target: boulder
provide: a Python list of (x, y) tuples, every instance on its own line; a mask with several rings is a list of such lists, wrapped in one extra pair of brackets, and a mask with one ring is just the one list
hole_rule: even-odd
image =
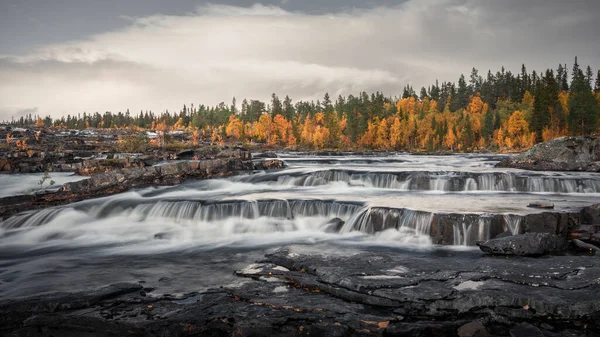
[(497, 167), (506, 167), (523, 169), (541, 171), (579, 171), (600, 172), (600, 135), (593, 136), (569, 137), (556, 138), (542, 143), (537, 144), (528, 151), (520, 155), (503, 159), (497, 165)]
[(568, 221), (566, 217), (562, 217), (560, 213), (546, 212), (541, 213), (536, 213), (528, 214), (523, 218), (522, 223), (523, 229), (525, 233), (533, 232), (538, 233), (546, 233), (559, 234), (561, 228), (565, 228), (567, 224), (562, 222)]
[(177, 159), (188, 159), (188, 160), (193, 158), (195, 154), (193, 149), (186, 149), (188, 150), (184, 150), (177, 153)]
[(265, 170), (278, 169), (282, 169), (284, 166), (284, 162), (278, 159), (273, 159), (271, 160), (263, 160), (255, 162), (254, 163), (254, 169), (257, 170)]
[(340, 232), (341, 229), (345, 223), (342, 219), (336, 217), (332, 219), (320, 227), (327, 233), (336, 233)]
[(581, 223), (586, 224), (600, 224), (600, 204), (597, 204), (583, 208), (580, 214), (581, 214)]
[(523, 323), (516, 326), (510, 330), (510, 336), (513, 337), (544, 337), (544, 334), (536, 327), (530, 324), (526, 323)]
[(526, 234), (497, 238), (482, 242), (476, 243), (483, 252), (494, 255), (536, 256), (554, 254), (561, 254), (565, 252), (567, 247), (566, 239), (550, 233), (526, 233)]
[(12, 168), (8, 160), (4, 159), (0, 159), (0, 172), (5, 171), (11, 171), (12, 169)]
[(461, 326), (458, 330), (458, 336), (461, 337), (475, 337), (490, 336), (490, 334), (482, 323), (478, 321), (474, 321)]

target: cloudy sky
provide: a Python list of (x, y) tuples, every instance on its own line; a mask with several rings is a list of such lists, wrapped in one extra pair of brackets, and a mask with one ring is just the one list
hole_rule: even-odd
[(600, 21), (600, 0), (266, 0), (259, 2), (248, 0), (205, 1), (181, 0), (1, 0), (0, 7), (0, 120), (27, 113), (56, 116), (99, 111), (175, 110), (186, 104), (230, 102), (235, 95), (239, 103), (243, 97), (267, 100), (273, 92), (296, 100), (321, 98), (326, 91), (333, 96), (380, 90), (391, 96), (398, 95), (408, 82), (417, 89), (438, 79), (455, 81), (461, 73), (468, 75), (473, 65), (483, 73), (491, 68), (494, 72), (502, 66), (517, 72), (523, 62), (531, 69), (556, 68), (559, 62), (571, 65), (576, 54), (582, 64), (600, 68), (600, 35), (597, 28)]

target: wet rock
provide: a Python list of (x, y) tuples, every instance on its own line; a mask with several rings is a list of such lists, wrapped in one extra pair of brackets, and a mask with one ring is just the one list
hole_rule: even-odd
[(267, 160), (255, 161), (254, 164), (254, 169), (257, 170), (263, 170), (282, 169), (284, 166), (284, 162), (278, 159), (274, 159), (272, 160)]
[(600, 136), (596, 135), (594, 136), (568, 137), (558, 138), (545, 142), (537, 144), (528, 151), (520, 155), (503, 159), (496, 167), (507, 167), (541, 171), (579, 171), (600, 172)]
[(499, 234), (494, 237), (494, 239), (498, 239), (508, 237), (513, 236), (513, 234), (509, 232), (503, 232)]
[(341, 229), (345, 223), (342, 219), (338, 218), (334, 218), (323, 225), (321, 226), (323, 230), (327, 233), (338, 233)]
[(566, 250), (566, 239), (550, 233), (528, 233), (524, 234), (494, 239), (477, 243), (477, 244), (483, 252), (494, 255), (507, 255), (530, 256), (536, 256), (552, 254), (563, 254)]
[(482, 323), (478, 321), (474, 321), (461, 326), (458, 330), (458, 336), (461, 337), (475, 337), (490, 336), (490, 334)]
[(9, 160), (4, 159), (0, 159), (0, 172), (10, 172), (12, 169), (12, 167), (8, 161)]
[[(47, 297), (0, 301), (0, 335), (15, 336), (63, 336), (200, 336), (309, 336), (437, 336), (444, 337), (469, 336), (506, 336), (539, 333), (533, 325), (552, 329), (550, 336), (583, 336), (598, 329), (597, 314), (600, 310), (600, 300), (589, 294), (599, 292), (600, 260), (579, 256), (557, 256), (546, 259), (493, 259), (469, 258), (464, 256), (373, 252), (353, 255), (303, 255), (288, 249), (281, 249), (267, 255), (260, 263), (251, 264), (236, 273), (244, 282), (190, 294), (180, 299), (169, 296), (147, 296), (147, 289), (138, 284), (109, 288), (103, 292), (91, 291)], [(170, 282), (168, 277), (159, 279), (158, 288)]]
[(179, 159), (184, 159), (188, 160), (193, 158), (195, 154), (194, 150), (192, 149), (186, 149), (188, 150), (184, 150), (177, 153), (176, 158)]
[(573, 239), (572, 242), (577, 249), (581, 251), (589, 252), (594, 254), (599, 251), (600, 251), (599, 247), (592, 244), (586, 243), (578, 239)]
[(527, 214), (522, 221), (523, 233), (548, 233), (557, 234), (561, 233), (562, 229), (568, 226), (566, 217), (562, 217), (560, 213), (550, 212), (544, 212), (540, 213)]
[(513, 337), (545, 337), (543, 333), (536, 327), (530, 324), (526, 323), (523, 323), (516, 326), (510, 330), (510, 336)]
[(582, 208), (581, 215), (581, 222), (584, 224), (600, 224), (600, 204), (590, 206)]
[(526, 206), (530, 208), (545, 209), (554, 209), (554, 205), (555, 204), (539, 202), (541, 203), (531, 203)]

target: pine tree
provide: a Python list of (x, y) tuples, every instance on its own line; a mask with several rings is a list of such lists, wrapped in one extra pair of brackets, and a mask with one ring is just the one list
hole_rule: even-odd
[(276, 115), (284, 113), (283, 112), (283, 110), (281, 102), (278, 97), (275, 93), (272, 94), (271, 107), (271, 115), (273, 119)]
[(295, 113), (291, 98), (287, 95), (285, 96), (283, 103), (283, 116), (289, 121), (291, 121)]
[(594, 92), (596, 93), (600, 93), (600, 70), (598, 70), (598, 71), (595, 83)]
[(588, 64), (586, 71), (586, 80), (591, 89), (592, 86), (593, 80), (593, 73), (591, 68)]
[(461, 75), (458, 82), (458, 90), (457, 90), (455, 103), (456, 105), (454, 109), (453, 110), (463, 109), (466, 108), (469, 103), (469, 89), (466, 83), (465, 77), (462, 73)]
[(543, 140), (542, 135), (544, 128), (548, 127), (550, 123), (550, 109), (554, 109), (558, 104), (558, 86), (552, 70), (547, 70), (545, 74), (536, 88), (535, 93), (534, 107), (530, 125), (530, 130), (536, 133), (536, 142), (540, 142)]
[(577, 58), (575, 58), (575, 63), (573, 69), (573, 80), (571, 84), (571, 91), (570, 91), (568, 104), (569, 110), (568, 118), (569, 130), (572, 135), (583, 135), (591, 133), (596, 130), (598, 119), (598, 104), (592, 92), (590, 84), (577, 63)]
[(477, 69), (473, 67), (472, 70), (470, 77), (470, 82), (469, 86), (470, 94), (473, 95), (477, 93), (481, 92), (481, 86), (483, 81), (481, 77), (481, 76), (478, 75), (478, 71)]
[(485, 114), (484, 119), (484, 123), (482, 131), (484, 137), (488, 140), (493, 136), (494, 130), (494, 117), (492, 112), (490, 111), (489, 111)]
[(420, 97), (419, 97), (422, 102), (425, 98), (428, 98), (427, 89), (426, 91), (425, 87), (422, 87), (420, 93)]
[(530, 83), (529, 78), (529, 74), (528, 74), (526, 69), (525, 64), (522, 64), (521, 71), (520, 80), (521, 78), (521, 93), (523, 96), (526, 91), (531, 91)]

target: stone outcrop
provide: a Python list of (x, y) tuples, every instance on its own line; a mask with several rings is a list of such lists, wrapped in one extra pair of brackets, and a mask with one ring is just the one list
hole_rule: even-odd
[(597, 336), (600, 332), (600, 298), (590, 295), (600, 292), (600, 259), (583, 256), (557, 256), (544, 259), (514, 258), (479, 258), (468, 255), (444, 254), (439, 255), (371, 252), (347, 256), (328, 256), (299, 254), (286, 248), (267, 255), (261, 262), (239, 270), (236, 274), (247, 281), (235, 285), (205, 290), (178, 298), (169, 295), (149, 296), (154, 290), (137, 283), (124, 283), (83, 292), (43, 295), (30, 298), (0, 301), (0, 335), (7, 336), (304, 336), (486, 336)]
[[(29, 195), (4, 198), (0, 200), (0, 218), (5, 218), (25, 209), (36, 209), (64, 204), (91, 198), (109, 195), (122, 192), (132, 188), (161, 185), (171, 185), (178, 184), (187, 179), (200, 179), (226, 177), (242, 172), (251, 172), (257, 169), (263, 170), (266, 166), (260, 161), (253, 162), (248, 152), (241, 150), (223, 153), (231, 157), (201, 160), (168, 162), (160, 165), (119, 169), (94, 174), (88, 179), (67, 183), (56, 193), (51, 193), (43, 195)], [(269, 160), (268, 168), (282, 168), (284, 163), (279, 160)]]
[(496, 167), (505, 167), (539, 171), (579, 171), (600, 172), (600, 135), (594, 136), (570, 137), (563, 137), (537, 144), (523, 154), (516, 156), (507, 158), (498, 163)]
[(97, 192), (119, 186), (132, 187), (137, 187), (152, 184), (156, 185), (177, 183), (187, 178), (213, 178), (231, 175), (239, 171), (253, 170), (254, 167), (251, 161), (244, 161), (240, 159), (211, 159), (213, 160), (189, 161), (167, 163), (157, 166), (120, 169), (92, 175), (90, 179), (67, 183), (61, 189), (65, 192), (78, 193)]
[(525, 234), (509, 236), (488, 240), (477, 244), (482, 251), (494, 255), (505, 255), (528, 256), (537, 256), (553, 254), (562, 254), (566, 252), (567, 246), (567, 240), (563, 237), (548, 233), (525, 233)]

